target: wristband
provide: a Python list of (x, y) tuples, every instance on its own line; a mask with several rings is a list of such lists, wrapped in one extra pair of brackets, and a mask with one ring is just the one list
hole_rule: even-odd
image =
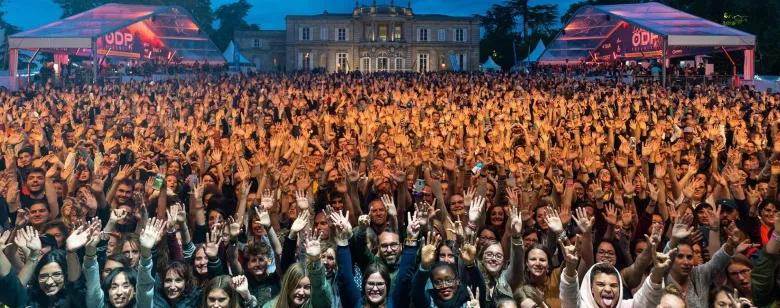
[(475, 232), (477, 231), (477, 226), (474, 224), (470, 222), (467, 224), (467, 228), (468, 228)]
[(572, 183), (566, 183), (565, 186), (568, 187), (573, 187), (574, 185), (573, 181)]

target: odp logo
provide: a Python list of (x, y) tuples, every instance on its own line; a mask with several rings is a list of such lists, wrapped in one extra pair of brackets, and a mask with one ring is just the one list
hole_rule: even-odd
[(632, 45), (635, 47), (639, 47), (650, 46), (655, 45), (659, 37), (658, 35), (645, 30), (640, 28), (635, 27), (633, 32), (632, 39)]

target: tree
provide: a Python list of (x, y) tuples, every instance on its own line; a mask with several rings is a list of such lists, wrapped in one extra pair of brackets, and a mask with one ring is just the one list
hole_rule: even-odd
[(529, 5), (529, 0), (511, 0), (507, 2), (507, 6), (513, 10), (513, 15), (521, 20), (523, 29), (522, 33), (524, 37), (528, 37), (528, 30), (539, 31), (551, 31), (553, 26), (557, 25), (558, 7), (557, 5)]
[(220, 50), (224, 50), (233, 38), (235, 31), (250, 30), (259, 30), (259, 26), (255, 24), (249, 25), (245, 18), (253, 5), (244, 0), (240, 0), (233, 3), (222, 5), (218, 7), (214, 14), (219, 23), (219, 27), (212, 36), (212, 39), (216, 45)]

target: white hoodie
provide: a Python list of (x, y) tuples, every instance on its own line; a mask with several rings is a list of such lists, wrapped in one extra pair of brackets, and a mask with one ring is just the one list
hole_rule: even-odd
[[(565, 274), (565, 270), (561, 272), (560, 296), (562, 308), (598, 308), (591, 291), (591, 274), (593, 267), (591, 267), (583, 278), (584, 284), (580, 287), (577, 275), (574, 277), (569, 277)], [(617, 303), (614, 307), (623, 308), (628, 308), (635, 307), (648, 308), (655, 307), (659, 304), (663, 294), (663, 284), (656, 284), (651, 282), (649, 278), (646, 279), (641, 288), (630, 300), (622, 300), (624, 290), (622, 282), (620, 285), (619, 294), (616, 295)], [(618, 281), (622, 281), (619, 271), (615, 270), (618, 276)]]

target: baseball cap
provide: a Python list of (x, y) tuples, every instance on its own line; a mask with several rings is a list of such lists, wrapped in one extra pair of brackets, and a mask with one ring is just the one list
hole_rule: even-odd
[(694, 129), (691, 127), (686, 127), (683, 129), (683, 133), (694, 133)]
[(723, 208), (721, 209), (726, 209), (726, 207), (730, 208), (732, 210), (736, 210), (737, 208), (736, 202), (732, 199), (723, 198), (716, 201), (716, 205), (719, 205)]

